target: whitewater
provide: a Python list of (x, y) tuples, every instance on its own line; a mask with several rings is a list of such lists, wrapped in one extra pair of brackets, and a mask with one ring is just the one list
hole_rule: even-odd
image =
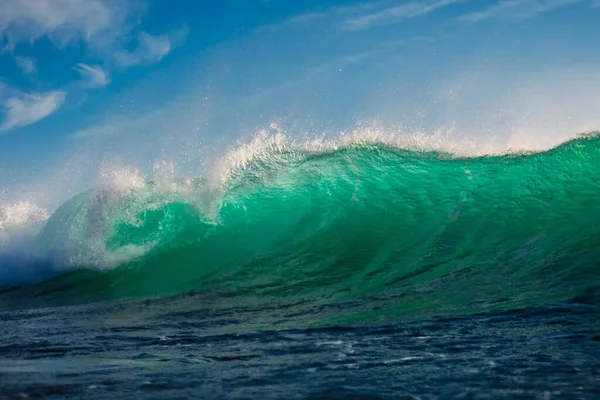
[[(332, 398), (383, 398), (450, 393), (452, 398), (489, 390), (503, 398), (565, 395), (569, 398), (591, 398), (598, 393), (598, 310), (600, 242), (600, 137), (594, 132), (577, 137), (556, 146), (536, 151), (474, 149), (437, 136), (397, 136), (380, 132), (365, 131), (332, 139), (293, 138), (280, 133), (261, 133), (231, 149), (200, 177), (179, 177), (174, 162), (157, 162), (150, 178), (133, 167), (101, 168), (95, 185), (49, 210), (26, 198), (0, 205), (0, 310), (6, 367), (0, 367), (11, 396), (81, 396), (88, 392), (109, 398), (112, 390), (130, 394), (152, 389), (160, 396), (247, 397)], [(445, 378), (447, 368), (456, 368), (466, 385)], [(290, 396), (294, 382), (303, 381), (302, 390)], [(380, 384), (363, 387), (357, 382), (368, 378)], [(389, 375), (402, 374), (399, 385)]]

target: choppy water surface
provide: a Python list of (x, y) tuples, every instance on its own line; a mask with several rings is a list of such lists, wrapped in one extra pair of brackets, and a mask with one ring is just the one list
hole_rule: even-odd
[(164, 300), (124, 302), (0, 313), (2, 343), (0, 372), (1, 398), (281, 398), (304, 399), (471, 398), (594, 399), (600, 396), (600, 340), (598, 296), (590, 294), (569, 301), (544, 306), (457, 316), (446, 316), (411, 322), (397, 319), (353, 326), (332, 325), (304, 329), (301, 321), (338, 310), (309, 304), (288, 306), (230, 307), (197, 307), (206, 300), (196, 296)]

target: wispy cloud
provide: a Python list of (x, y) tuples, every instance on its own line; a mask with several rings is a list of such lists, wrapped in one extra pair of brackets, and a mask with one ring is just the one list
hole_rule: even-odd
[[(59, 48), (69, 45), (84, 45), (96, 55), (100, 56), (108, 63), (115, 63), (120, 66), (146, 65), (159, 61), (184, 39), (187, 33), (187, 28), (183, 28), (164, 35), (154, 36), (144, 32), (134, 34), (141, 21), (141, 15), (144, 10), (144, 2), (119, 0), (0, 0), (0, 47), (4, 46), (4, 51), (12, 51), (18, 43), (23, 41), (34, 42), (43, 37), (47, 37)], [(134, 51), (126, 51), (133, 44), (138, 44)], [(138, 43), (132, 43), (132, 37)]]
[[(149, 115), (128, 115), (126, 116), (118, 114), (120, 115), (112, 115), (100, 122), (72, 133), (70, 137), (74, 139), (100, 139), (115, 136), (120, 136), (127, 133), (140, 133), (144, 130), (150, 128), (156, 121), (150, 121)], [(152, 116), (156, 117), (156, 111), (155, 109)], [(138, 129), (141, 125), (144, 129)]]
[(14, 58), (17, 64), (17, 65), (21, 70), (24, 73), (28, 75), (34, 75), (37, 73), (37, 69), (35, 59), (28, 57), (22, 56), (18, 56)]
[(348, 30), (362, 30), (382, 25), (395, 23), (428, 14), (449, 5), (461, 2), (465, 0), (438, 0), (430, 1), (410, 2), (385, 8), (377, 11), (361, 15), (347, 19), (343, 24), (344, 28)]
[(120, 125), (103, 124), (103, 125), (93, 127), (80, 130), (72, 134), (71, 137), (75, 139), (102, 138), (101, 137), (111, 136), (120, 134), (123, 130)]
[(111, 46), (117, 39), (128, 32), (136, 24), (127, 22), (132, 21), (136, 10), (131, 7), (133, 2), (109, 0), (2, 0), (0, 4), (0, 36), (6, 41), (5, 48), (11, 50), (19, 42), (24, 40), (33, 41), (45, 36), (59, 46), (80, 42), (85, 43), (89, 46), (98, 48)]
[(502, 0), (497, 2), (493, 5), (481, 11), (466, 14), (461, 19), (466, 22), (474, 23), (489, 19), (521, 19), (530, 18), (542, 13), (547, 12), (560, 7), (581, 3), (586, 3), (590, 0)]
[(283, 21), (283, 22), (268, 26), (260, 27), (259, 30), (276, 31), (294, 26), (306, 24), (312, 22), (321, 18), (327, 14), (324, 12), (309, 12), (295, 16)]
[(78, 63), (73, 69), (79, 73), (85, 81), (85, 84), (87, 87), (94, 88), (104, 87), (110, 83), (110, 78), (108, 72), (99, 66), (92, 66), (82, 63)]
[(36, 122), (50, 115), (59, 109), (66, 97), (66, 93), (62, 91), (54, 91), (49, 92), (30, 94), (21, 94), (9, 98), (4, 101), (3, 106), (6, 111), (6, 115), (4, 120), (0, 126), (0, 131), (5, 131), (14, 128), (25, 126)]
[(328, 21), (345, 30), (363, 30), (382, 25), (391, 24), (417, 17), (433, 12), (443, 7), (456, 3), (464, 2), (470, 0), (430, 0), (403, 2), (403, 4), (388, 0), (381, 0), (342, 6), (337, 6), (313, 11), (297, 15), (277, 24), (261, 28), (261, 30), (274, 31), (301, 26), (321, 21)]
[[(334, 18), (347, 17), (351, 15), (355, 15), (371, 11), (379, 7), (383, 4), (381, 1), (372, 1), (374, 2), (356, 4), (343, 6), (337, 6), (325, 9), (316, 10), (293, 16), (279, 23), (272, 25), (260, 27), (258, 30), (265, 31), (277, 31), (309, 24), (330, 18)], [(384, 0), (384, 4), (388, 2)]]
[[(161, 60), (183, 41), (187, 33), (187, 27), (162, 35), (154, 36), (139, 30), (142, 15), (147, 7), (143, 1), (135, 0), (0, 0), (0, 52), (13, 52), (21, 42), (33, 43), (45, 37), (59, 50), (63, 50), (67, 46), (76, 46), (96, 59), (100, 59), (103, 67), (81, 63), (77, 64), (74, 68), (84, 80), (83, 86), (89, 88), (104, 87), (110, 83), (110, 76), (108, 70), (111, 66), (126, 67), (151, 64)], [(57, 89), (42, 93), (24, 94), (15, 88), (7, 86), (5, 95), (0, 98), (0, 106), (4, 108), (5, 119), (0, 125), (0, 130), (4, 131), (36, 122), (55, 112), (64, 102), (66, 95), (65, 91)], [(37, 75), (37, 65), (34, 59), (15, 55), (15, 61), (24, 74)]]
[(167, 34), (154, 36), (145, 32), (139, 32), (137, 39), (137, 47), (132, 51), (121, 51), (115, 54), (115, 60), (118, 65), (122, 67), (126, 67), (140, 65), (148, 65), (160, 61), (168, 54), (179, 44), (183, 41), (188, 32), (187, 26)]

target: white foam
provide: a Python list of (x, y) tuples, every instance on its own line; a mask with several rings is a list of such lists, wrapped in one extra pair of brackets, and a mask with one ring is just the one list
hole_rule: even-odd
[(29, 201), (19, 201), (19, 202), (0, 205), (0, 252), (15, 251), (19, 244), (23, 245), (36, 235), (43, 224), (49, 218), (49, 214), (47, 210)]
[(37, 237), (49, 215), (47, 210), (29, 201), (19, 201), (19, 202), (0, 205), (0, 287), (23, 282), (34, 282), (44, 279), (48, 276), (48, 268), (43, 262), (43, 255), (36, 246)]
[(111, 164), (104, 164), (101, 168), (97, 179), (96, 190), (106, 190), (122, 194), (122, 193), (141, 188), (145, 184), (145, 180), (139, 170), (134, 168), (118, 166), (115, 166)]
[(49, 214), (47, 210), (28, 201), (21, 201), (14, 203), (0, 205), (0, 232), (5, 232), (9, 230), (25, 228), (29, 226), (38, 226), (49, 218)]

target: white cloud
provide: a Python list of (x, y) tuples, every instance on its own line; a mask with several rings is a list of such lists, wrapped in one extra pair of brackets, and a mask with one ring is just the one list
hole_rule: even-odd
[(135, 36), (137, 47), (132, 51), (123, 50), (132, 44), (132, 32), (140, 25), (144, 2), (136, 0), (0, 0), (0, 51), (3, 43), (5, 51), (12, 51), (17, 44), (23, 41), (34, 42), (43, 37), (47, 37), (59, 48), (69, 45), (83, 44), (107, 61), (114, 61), (120, 66), (146, 65), (159, 61), (184, 39), (187, 33), (186, 27), (164, 35), (154, 36), (142, 31)]
[(381, 25), (396, 23), (400, 21), (417, 17), (433, 12), (443, 7), (464, 1), (465, 0), (439, 0), (433, 1), (411, 2), (385, 8), (381, 10), (361, 15), (347, 19), (343, 24), (344, 28), (350, 30), (362, 30)]
[(354, 15), (367, 12), (381, 6), (382, 2), (380, 1), (367, 3), (362, 3), (345, 6), (337, 6), (322, 10), (311, 11), (306, 13), (297, 15), (287, 19), (282, 22), (273, 25), (263, 26), (256, 29), (259, 31), (276, 31), (317, 22), (321, 20), (333, 17), (337, 17), (337, 18), (350, 15)]
[(115, 57), (118, 64), (124, 67), (144, 64), (148, 64), (159, 61), (171, 51), (171, 42), (168, 36), (166, 35), (153, 36), (142, 31), (138, 36), (138, 46), (132, 51), (123, 51), (116, 54)]
[(125, 129), (122, 127), (126, 124), (120, 123), (105, 123), (103, 124), (83, 129), (76, 132), (71, 135), (72, 138), (77, 139), (99, 138), (121, 134)]
[(275, 31), (287, 28), (293, 26), (306, 24), (314, 21), (327, 15), (327, 13), (323, 12), (310, 12), (298, 15), (290, 18), (280, 23), (273, 25), (264, 26), (259, 28), (259, 30)]
[(107, 86), (110, 82), (110, 78), (108, 72), (99, 66), (92, 66), (85, 64), (79, 62), (73, 69), (79, 73), (84, 78), (86, 86), (92, 88), (97, 88)]
[[(378, 26), (387, 25), (396, 23), (428, 14), (453, 4), (470, 2), (474, 4), (479, 3), (471, 0), (430, 0), (401, 2), (386, 0), (381, 0), (345, 6), (339, 6), (318, 10), (295, 16), (277, 24), (259, 28), (259, 30), (273, 31), (311, 24), (326, 20), (335, 23), (339, 23), (344, 30), (363, 30)], [(487, 19), (497, 18), (510, 19), (527, 18), (560, 7), (580, 3), (587, 3), (591, 7), (600, 7), (600, 0), (497, 0), (485, 3), (489, 5), (481, 11), (471, 12), (462, 16), (461, 20), (468, 22), (476, 22)]]
[(127, 67), (139, 65), (148, 65), (160, 61), (168, 54), (184, 39), (188, 31), (186, 26), (176, 31), (167, 34), (154, 36), (145, 32), (139, 32), (137, 39), (137, 47), (131, 51), (121, 51), (116, 53), (114, 57), (117, 64), (122, 67)]
[(66, 93), (62, 91), (54, 91), (50, 92), (30, 94), (21, 94), (9, 98), (4, 101), (3, 105), (6, 110), (6, 116), (4, 121), (0, 126), (0, 131), (5, 131), (13, 128), (25, 126), (36, 122), (50, 115), (59, 109), (66, 97)]
[[(13, 52), (18, 44), (25, 42), (32, 44), (43, 38), (47, 38), (61, 51), (67, 46), (78, 46), (106, 65), (125, 67), (140, 65), (148, 65), (161, 60), (183, 41), (187, 33), (187, 27), (163, 35), (155, 36), (138, 30), (142, 14), (148, 3), (141, 0), (0, 0), (0, 52)], [(66, 92), (62, 90), (25, 94), (0, 82), (0, 91), (5, 88), (3, 95), (0, 99), (0, 119), (0, 132), (37, 122), (58, 110), (65, 100)], [(110, 76), (106, 67), (79, 63), (73, 68), (80, 74), (88, 88), (104, 87), (110, 83)], [(37, 75), (36, 60), (22, 56), (15, 56), (15, 61), (24, 74)]]
[(460, 18), (467, 22), (474, 23), (488, 19), (517, 19), (530, 18), (542, 13), (561, 7), (578, 3), (584, 3), (588, 0), (502, 0), (482, 11), (469, 13)]
[(36, 64), (35, 59), (29, 57), (21, 56), (16, 56), (15, 60), (18, 66), (23, 72), (24, 73), (28, 75), (35, 75), (37, 72)]
[(127, 24), (135, 11), (129, 1), (106, 0), (1, 0), (0, 5), (0, 36), (6, 40), (6, 48), (10, 50), (19, 42), (25, 40), (34, 41), (45, 35), (58, 46), (62, 46), (76, 42), (82, 42), (94, 47), (106, 47), (111, 45), (121, 36), (129, 31), (136, 24)]

